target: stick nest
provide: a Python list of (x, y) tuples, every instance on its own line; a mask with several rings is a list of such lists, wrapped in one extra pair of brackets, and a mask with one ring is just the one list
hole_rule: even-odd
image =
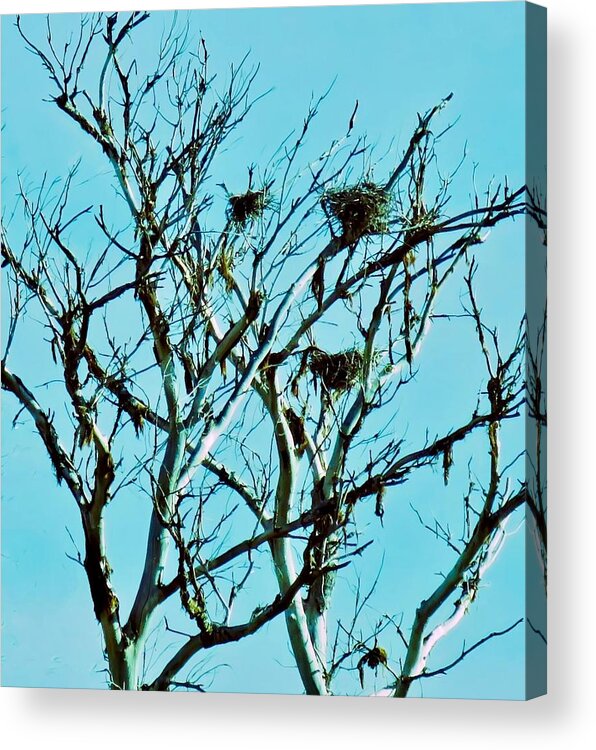
[(390, 192), (368, 180), (355, 185), (327, 191), (321, 199), (321, 204), (326, 214), (335, 218), (341, 226), (344, 237), (350, 244), (367, 235), (383, 233), (388, 231), (388, 221), (391, 204)]
[(329, 354), (321, 350), (311, 351), (309, 361), (309, 368), (312, 374), (320, 378), (327, 390), (340, 392), (348, 390), (361, 380), (364, 361), (362, 353), (357, 349), (351, 349), (334, 354)]
[(248, 222), (259, 218), (262, 214), (268, 203), (267, 190), (254, 191), (250, 190), (242, 194), (229, 196), (229, 215), (234, 223), (243, 226)]

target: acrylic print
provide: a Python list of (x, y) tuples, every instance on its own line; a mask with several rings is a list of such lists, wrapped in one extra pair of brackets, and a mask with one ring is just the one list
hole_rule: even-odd
[(526, 699), (545, 692), (546, 628), (545, 337), (545, 11), (522, 2), (475, 3), (3, 16), (2, 28), (2, 683), (10, 686), (362, 696)]

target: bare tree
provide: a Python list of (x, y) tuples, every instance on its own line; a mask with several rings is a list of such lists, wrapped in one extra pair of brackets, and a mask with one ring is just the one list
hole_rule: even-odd
[[(67, 42), (55, 39), (49, 21), (45, 40), (32, 39), (18, 18), (17, 27), (26, 45), (48, 71), (54, 105), (93, 142), (112, 171), (117, 198), (99, 194), (93, 206), (76, 205), (76, 167), (58, 189), (46, 181), (35, 193), (22, 184), (18, 201), (27, 225), (21, 236), (3, 224), (2, 255), (11, 313), (2, 360), (2, 385), (31, 417), (59, 482), (72, 495), (80, 513), (83, 548), (77, 559), (84, 569), (105, 646), (110, 686), (117, 689), (205, 688), (189, 671), (200, 652), (251, 636), (276, 617), (284, 616), (290, 648), (306, 694), (330, 694), (342, 670), (365, 686), (366, 669), (381, 670), (389, 695), (405, 696), (414, 682), (447, 671), (483, 642), (516, 628), (520, 620), (488, 635), (449, 665), (430, 666), (433, 648), (458, 625), (477, 597), (483, 576), (502, 550), (508, 518), (530, 498), (516, 461), (504, 463), (499, 440), (504, 424), (523, 415), (525, 322), (506, 351), (475, 295), (475, 274), (488, 230), (528, 211), (527, 190), (502, 184), (475, 193), (469, 209), (449, 213), (451, 175), (438, 169), (437, 147), (450, 125), (438, 125), (451, 94), (420, 116), (402, 156), (385, 173), (354, 129), (357, 104), (344, 132), (316, 160), (303, 163), (304, 146), (324, 97), (312, 103), (300, 128), (284, 141), (266, 167), (248, 166), (245, 184), (229, 193), (217, 162), (231, 134), (238, 134), (258, 98), (252, 94), (256, 73), (247, 60), (230, 68), (228, 82), (215, 81), (205, 41), (176, 26), (165, 33), (152, 70), (140, 70), (130, 42), (148, 14), (86, 16)], [(453, 554), (451, 566), (438, 585), (422, 592), (411, 622), (398, 619), (399, 601), (368, 630), (361, 619), (374, 589), (372, 580), (355, 587), (352, 614), (330, 617), (341, 571), (355, 571), (374, 541), (365, 530), (366, 517), (379, 523), (403, 497), (402, 486), (422, 468), (436, 466), (443, 472), (446, 495), (463, 521), (459, 533), (415, 509), (414, 517)], [(471, 411), (443, 435), (426, 424), (426, 441), (414, 448), (389, 424), (401, 399), (416, 398), (418, 361), (443, 288), (463, 280), (462, 311), (441, 318), (446, 326), (467, 324), (486, 365), (484, 382), (470, 384)], [(150, 519), (143, 570), (130, 611), (122, 611), (106, 544), (106, 508), (131, 491), (145, 498)], [(48, 353), (72, 422), (61, 426), (27, 374), (12, 371), (10, 358), (24, 313), (41, 317), (39, 339), (27, 343)], [(470, 470), (470, 490), (462, 496), (448, 484), (454, 449), (475, 436), (489, 460)], [(176, 639), (176, 647), (154, 668), (143, 663), (152, 627)], [(329, 333), (330, 323), (350, 332), (350, 346)], [(539, 491), (529, 501), (538, 520), (542, 507)], [(265, 604), (254, 590), (273, 593)], [(82, 234), (93, 241), (85, 255)], [(540, 414), (540, 396), (531, 395)]]

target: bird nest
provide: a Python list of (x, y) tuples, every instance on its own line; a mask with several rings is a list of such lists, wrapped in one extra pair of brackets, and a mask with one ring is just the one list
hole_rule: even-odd
[(391, 205), (391, 197), (388, 191), (369, 181), (350, 186), (327, 191), (321, 199), (321, 204), (326, 214), (336, 219), (341, 226), (344, 237), (352, 244), (363, 236), (388, 232), (388, 221)]
[(357, 348), (333, 354), (329, 354), (320, 350), (315, 350), (310, 353), (309, 368), (312, 374), (320, 378), (327, 390), (340, 392), (348, 390), (361, 380), (364, 360), (362, 354)]
[(260, 217), (266, 207), (268, 202), (267, 192), (264, 188), (263, 190), (255, 191), (250, 190), (242, 194), (229, 196), (229, 205), (228, 209), (229, 215), (233, 222), (239, 225), (243, 225)]

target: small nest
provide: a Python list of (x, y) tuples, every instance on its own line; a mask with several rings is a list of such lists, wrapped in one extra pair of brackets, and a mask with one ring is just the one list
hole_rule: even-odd
[(238, 225), (243, 225), (260, 217), (267, 205), (267, 194), (266, 190), (254, 191), (250, 190), (243, 194), (234, 195), (229, 197), (229, 217)]
[(340, 223), (344, 237), (350, 244), (367, 235), (383, 233), (388, 231), (388, 220), (391, 202), (391, 197), (389, 192), (371, 182), (363, 182), (346, 188), (330, 190), (324, 194), (321, 200), (321, 205), (328, 216), (332, 216)]
[(311, 351), (309, 361), (309, 368), (312, 374), (320, 378), (327, 390), (340, 392), (348, 390), (356, 384), (361, 378), (363, 366), (363, 356), (357, 348), (334, 354), (328, 354), (320, 350)]

